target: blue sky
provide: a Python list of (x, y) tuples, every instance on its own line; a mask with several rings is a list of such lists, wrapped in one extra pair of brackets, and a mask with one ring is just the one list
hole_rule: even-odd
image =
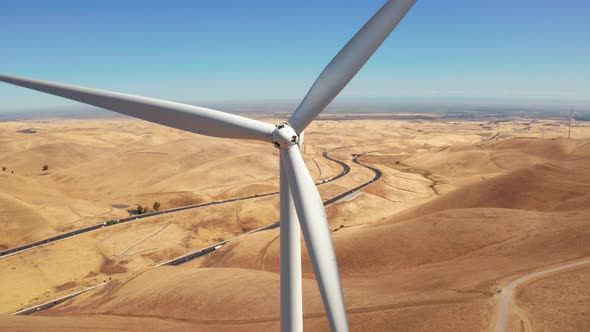
[[(300, 100), (326, 64), (382, 4), (381, 0), (347, 1), (245, 1), (241, 0), (189, 1), (7, 1), (2, 2), (0, 13), (0, 72), (179, 101), (202, 102), (289, 100)], [(590, 108), (590, 2), (586, 0), (551, 1), (541, 0), (499, 0), (493, 1), (463, 0), (433, 1), (419, 0), (402, 23), (338, 98), (384, 98), (394, 100), (474, 99), (489, 102), (500, 100), (537, 103), (560, 103)], [(74, 102), (3, 84), (0, 88), (0, 111), (77, 106)]]

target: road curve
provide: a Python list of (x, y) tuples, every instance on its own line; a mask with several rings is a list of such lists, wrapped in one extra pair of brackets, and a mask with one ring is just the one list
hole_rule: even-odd
[[(169, 265), (177, 266), (188, 262), (194, 259), (210, 253), (220, 248), (238, 236), (242, 236), (268, 229), (277, 228), (278, 222), (270, 224), (248, 232), (222, 241), (209, 246), (160, 263), (155, 264), (154, 267)], [(353, 155), (353, 162), (374, 172), (374, 177), (370, 180), (347, 191), (329, 199), (324, 202), (324, 206), (328, 206), (346, 197), (352, 193), (356, 192), (368, 186), (381, 178), (382, 172), (375, 168), (366, 165), (357, 160), (365, 154)], [(12, 315), (28, 315), (43, 310), (49, 309), (82, 293), (102, 286), (109, 282), (105, 282), (88, 288), (83, 290), (63, 297), (13, 313)], [(343, 168), (343, 172), (332, 178), (323, 181), (317, 184), (318, 185), (335, 180), (349, 173), (350, 171), (350, 166), (343, 162), (332, 158), (328, 156), (327, 151), (322, 154), (325, 158), (340, 164)]]
[[(157, 264), (154, 266), (173, 265), (175, 266), (183, 264), (202, 256), (210, 253), (220, 248), (235, 238), (257, 232), (278, 227), (279, 223), (274, 221), (274, 223), (267, 225), (222, 241), (205, 248), (200, 249), (166, 261)], [(353, 162), (374, 172), (374, 177), (370, 180), (324, 201), (323, 203), (325, 207), (335, 203), (353, 193), (361, 190), (371, 184), (380, 179), (382, 175), (381, 171), (375, 168), (365, 165), (357, 160), (363, 155), (353, 155)], [(349, 172), (350, 168), (346, 163), (329, 157), (328, 152), (324, 152), (323, 156), (328, 159), (338, 163), (344, 168), (344, 172), (333, 178), (320, 182), (320, 184), (335, 180), (337, 178), (341, 177)]]
[[(277, 192), (258, 194), (242, 197), (238, 197), (224, 200), (208, 202), (185, 206), (164, 210), (146, 213), (119, 219), (117, 223), (107, 225), (103, 223), (86, 227), (57, 235), (52, 237), (24, 245), (8, 249), (0, 252), (0, 258), (20, 253), (34, 248), (38, 246), (43, 245), (81, 234), (127, 222), (129, 222), (154, 216), (182, 211), (233, 202), (277, 195), (280, 194)], [(346, 163), (332, 158), (328, 155), (330, 151), (326, 151), (321, 154), (326, 159), (338, 164), (342, 167), (342, 171), (334, 177), (316, 183), (316, 185), (322, 185), (336, 180), (346, 175), (350, 172), (350, 168)]]
[[(497, 302), (497, 317), (494, 332), (503, 332), (508, 331), (508, 327), (511, 311), (511, 307), (517, 307), (513, 302), (514, 290), (522, 284), (535, 278), (544, 277), (545, 275), (561, 271), (567, 269), (587, 264), (590, 264), (590, 258), (568, 263), (549, 268), (522, 276), (506, 284), (501, 290), (500, 296)], [(525, 325), (525, 331), (531, 331), (530, 324), (527, 318), (523, 316), (523, 313), (519, 312), (519, 314)], [(519, 310), (515, 308), (517, 312)]]

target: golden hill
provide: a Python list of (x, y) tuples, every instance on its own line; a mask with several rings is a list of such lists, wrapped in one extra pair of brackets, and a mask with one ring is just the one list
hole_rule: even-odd
[[(334, 152), (335, 158), (350, 161), (350, 155), (368, 153), (359, 160), (383, 171), (383, 178), (352, 199), (332, 205), (328, 210), (340, 267), (352, 330), (388, 331), (395, 330), (424, 331), (485, 331), (493, 324), (495, 308), (494, 294), (503, 281), (539, 268), (588, 256), (590, 239), (590, 162), (590, 142), (586, 140), (516, 138), (477, 144), (483, 138), (474, 133), (479, 130), (478, 124), (464, 123), (460, 132), (456, 125), (447, 127), (439, 122), (422, 123), (423, 134), (408, 130), (392, 131), (390, 127), (402, 128), (405, 124), (382, 121), (362, 121), (376, 130), (345, 142), (346, 138), (328, 139), (307, 155), (315, 158), (321, 149), (351, 146)], [(148, 330), (195, 331), (220, 330), (244, 331), (277, 330), (279, 326), (279, 255), (278, 228), (236, 238), (218, 251), (182, 266), (151, 268), (149, 256), (125, 257), (127, 271), (104, 287), (81, 295), (54, 308), (28, 317), (0, 317), (0, 329), (8, 331), (49, 327), (57, 331), (75, 331), (83, 329)], [(307, 254), (303, 251), (305, 328), (309, 330), (328, 330), (328, 325)], [(353, 175), (321, 190), (324, 196), (351, 187), (372, 177), (367, 170), (354, 165)], [(100, 247), (103, 254), (119, 252), (133, 242), (128, 234), (114, 232)], [(230, 179), (227, 184), (210, 192), (218, 197), (230, 196), (249, 191), (242, 186), (243, 179)], [(173, 235), (160, 237), (166, 227), (146, 249), (158, 243), (163, 248), (150, 251), (151, 255), (164, 255), (164, 244), (176, 244)], [(526, 293), (519, 298), (525, 299), (527, 308), (547, 308), (536, 297)], [(338, 169), (320, 164), (315, 171), (316, 178), (336, 173)], [(270, 205), (248, 206), (249, 221)], [(267, 188), (268, 179), (254, 178), (253, 191)], [(239, 209), (233, 206), (209, 213), (229, 216)], [(244, 155), (222, 163), (241, 161), (244, 165), (258, 162)], [(568, 325), (554, 315), (549, 323), (553, 328)], [(90, 254), (94, 242), (79, 240)], [(357, 130), (361, 120), (348, 123), (349, 131)], [(148, 235), (160, 229), (154, 225), (141, 231)], [(27, 258), (31, 263), (46, 258), (32, 254)], [(318, 126), (335, 125), (331, 122), (319, 122)], [(211, 169), (220, 166), (211, 158)], [(570, 282), (580, 281), (572, 274)], [(153, 186), (154, 193), (164, 189)], [(177, 228), (175, 237), (183, 233)], [(552, 293), (542, 293), (544, 299)], [(225, 180), (215, 177), (212, 182)], [(307, 165), (313, 170), (313, 161)]]

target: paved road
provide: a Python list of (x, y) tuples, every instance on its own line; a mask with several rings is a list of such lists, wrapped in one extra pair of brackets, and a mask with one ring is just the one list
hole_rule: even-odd
[(382, 177), (382, 172), (375, 168), (366, 165), (362, 163), (358, 160), (363, 155), (353, 155), (352, 161), (357, 164), (370, 170), (375, 174), (372, 179), (349, 190), (336, 196), (329, 199), (324, 202), (324, 206), (328, 206), (344, 198), (353, 193), (363, 189), (378, 180)]
[(480, 146), (495, 139), (499, 139), (501, 133), (496, 133), (498, 134), (495, 134), (491, 137), (487, 139), (473, 144), (475, 146)]
[[(234, 237), (212, 245), (160, 263), (153, 265), (156, 267), (166, 265), (180, 265), (188, 262), (194, 259), (210, 253), (220, 248), (235, 238)], [(103, 286), (109, 282), (105, 282), (88, 288), (45, 303), (15, 312), (11, 315), (28, 315), (39, 311), (48, 309), (68, 300), (87, 291)], [(366, 187), (381, 178), (382, 172), (375, 168), (365, 165), (357, 160), (363, 155), (353, 155), (352, 161), (357, 164), (373, 171), (375, 175), (372, 179), (343, 193), (329, 199), (324, 202), (324, 207), (332, 204), (345, 197)], [(328, 152), (324, 152), (323, 155), (326, 158), (339, 164), (343, 167), (343, 171), (335, 177), (322, 181), (318, 185), (335, 180), (349, 173), (350, 171), (350, 166), (343, 162), (332, 158), (328, 156)], [(264, 230), (278, 227), (279, 223), (275, 222), (243, 234), (238, 236), (242, 236)]]
[[(220, 242), (206, 248), (204, 248), (158, 264), (155, 266), (169, 265), (173, 265), (175, 266), (183, 264), (202, 256), (210, 253), (218, 249), (238, 236), (242, 236), (268, 229), (277, 228), (279, 225), (278, 221), (273, 223)], [(381, 178), (382, 172), (375, 168), (365, 165), (357, 160), (363, 155), (353, 155), (352, 161), (357, 164), (373, 171), (375, 175), (372, 179), (345, 192), (324, 201), (324, 206), (328, 206), (348, 196), (353, 193), (361, 190)], [(329, 179), (330, 181), (343, 176), (349, 172), (350, 168), (346, 163), (329, 157), (328, 152), (324, 152), (323, 156), (332, 161), (339, 163), (343, 168), (345, 170), (336, 177)], [(328, 182), (327, 179), (319, 184)]]
[(531, 331), (530, 321), (528, 319), (517, 307), (513, 302), (514, 290), (523, 283), (542, 276), (586, 264), (590, 264), (590, 257), (582, 260), (564, 264), (532, 273), (521, 277), (510, 282), (506, 286), (501, 289), (501, 294), (498, 300), (497, 318), (495, 328), (495, 332), (503, 332), (508, 331), (508, 325), (510, 318), (512, 306), (517, 312), (523, 322), (525, 331)]
[(106, 285), (110, 281), (106, 281), (102, 283), (82, 290), (74, 293), (69, 294), (65, 296), (49, 301), (45, 303), (21, 310), (14, 313), (11, 315), (29, 315), (39, 311), (48, 309), (66, 301), (70, 299), (83, 293), (102, 286)]
[[(0, 258), (20, 253), (34, 248), (38, 246), (43, 245), (81, 234), (97, 230), (105, 227), (109, 227), (123, 223), (142, 219), (154, 216), (182, 211), (216, 205), (252, 199), (277, 195), (280, 194), (277, 192), (273, 192), (269, 193), (266, 193), (228, 199), (191, 205), (137, 215), (119, 219), (118, 223), (107, 225), (101, 223), (96, 225), (90, 226), (61, 234), (45, 239), (17, 247), (5, 250), (0, 252)], [(315, 185), (322, 185), (338, 179), (346, 175), (350, 172), (350, 167), (344, 162), (331, 158), (328, 151), (322, 153), (322, 156), (325, 158), (340, 165), (342, 168), (342, 172), (335, 176), (317, 183)]]

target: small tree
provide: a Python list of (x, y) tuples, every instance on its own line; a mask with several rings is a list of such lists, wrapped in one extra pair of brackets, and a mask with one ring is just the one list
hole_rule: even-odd
[(145, 212), (143, 207), (141, 205), (137, 204), (137, 213), (140, 214), (144, 213)]
[(160, 207), (161, 206), (159, 202), (156, 201), (153, 205), (153, 210), (155, 211), (159, 211)]
[(6, 171), (7, 168), (4, 166), (2, 167), (2, 171)]
[(48, 165), (44, 165), (42, 168), (42, 171), (47, 171), (48, 169)]

